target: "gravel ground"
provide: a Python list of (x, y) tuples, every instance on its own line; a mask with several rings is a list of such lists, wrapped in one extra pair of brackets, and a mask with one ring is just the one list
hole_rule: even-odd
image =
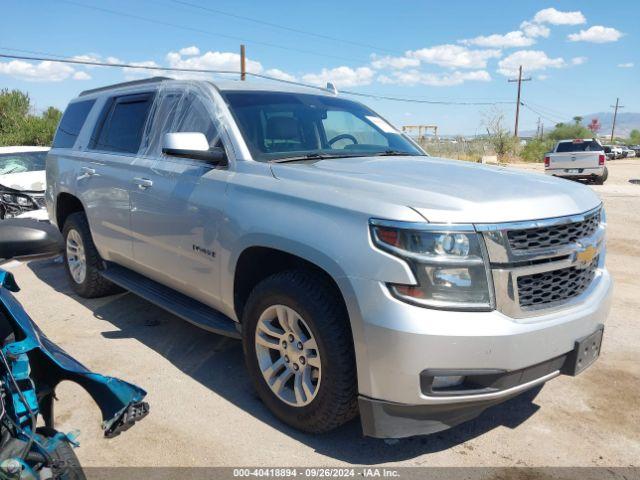
[[(357, 420), (332, 433), (320, 436), (305, 435), (286, 427), (273, 418), (252, 391), (243, 363), (240, 343), (199, 330), (130, 293), (91, 301), (73, 295), (67, 285), (61, 263), (51, 260), (9, 265), (23, 290), (16, 296), (48, 336), (91, 369), (134, 382), (147, 390), (152, 413), (137, 426), (112, 440), (101, 439), (99, 412), (85, 392), (69, 382), (59, 386), (56, 408), (58, 428), (82, 430), (78, 454), (84, 466), (317, 466), (336, 465), (451, 466), (637, 466), (640, 455), (640, 375), (638, 371), (640, 334), (637, 322), (640, 303), (640, 185), (633, 185), (628, 180), (640, 177), (640, 160), (619, 160), (609, 164), (610, 176), (605, 186), (592, 186), (605, 202), (609, 223), (607, 264), (616, 282), (612, 312), (608, 319), (601, 359), (577, 378), (558, 377), (538, 392), (529, 393), (486, 411), (480, 418), (438, 435), (391, 442), (362, 438)], [(516, 166), (539, 171), (539, 165)]]

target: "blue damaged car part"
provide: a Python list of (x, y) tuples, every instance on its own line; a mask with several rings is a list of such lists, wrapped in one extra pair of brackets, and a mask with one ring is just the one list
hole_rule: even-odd
[[(109, 438), (117, 435), (145, 417), (149, 411), (148, 404), (143, 401), (146, 393), (143, 389), (122, 380), (92, 372), (48, 339), (28, 315), (13, 295), (19, 288), (13, 276), (8, 272), (0, 270), (0, 432), (0, 478), (45, 478), (38, 473), (45, 467), (53, 470), (78, 462), (74, 455), (69, 461), (70, 446), (77, 446), (77, 432), (64, 433), (54, 430), (53, 402), (56, 387), (62, 380), (69, 380), (83, 387), (101, 410), (104, 435)], [(36, 428), (38, 414), (43, 416), (45, 427)], [(85, 478), (76, 471), (74, 478)]]

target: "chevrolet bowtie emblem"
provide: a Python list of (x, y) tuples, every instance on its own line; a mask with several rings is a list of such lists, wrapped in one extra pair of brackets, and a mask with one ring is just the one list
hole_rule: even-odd
[(590, 265), (593, 260), (596, 256), (598, 252), (596, 248), (592, 245), (590, 245), (581, 250), (576, 253), (576, 259), (578, 263), (578, 268), (585, 268)]

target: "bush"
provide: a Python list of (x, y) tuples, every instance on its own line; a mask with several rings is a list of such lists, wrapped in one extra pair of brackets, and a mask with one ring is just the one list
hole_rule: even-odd
[(528, 142), (521, 150), (520, 155), (523, 160), (527, 162), (542, 162), (545, 154), (553, 149), (554, 145), (554, 141), (549, 139), (542, 140), (540, 139), (535, 139)]

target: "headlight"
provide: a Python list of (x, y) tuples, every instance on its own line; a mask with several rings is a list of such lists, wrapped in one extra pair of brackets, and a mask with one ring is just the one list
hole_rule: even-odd
[(390, 291), (398, 298), (411, 303), (436, 308), (482, 310), (492, 309), (490, 272), (487, 266), (484, 244), (472, 226), (444, 225), (424, 224), (426, 225), (406, 224), (372, 219), (370, 223), (372, 239), (377, 247), (403, 259), (409, 263), (418, 283), (414, 285), (389, 284)]

